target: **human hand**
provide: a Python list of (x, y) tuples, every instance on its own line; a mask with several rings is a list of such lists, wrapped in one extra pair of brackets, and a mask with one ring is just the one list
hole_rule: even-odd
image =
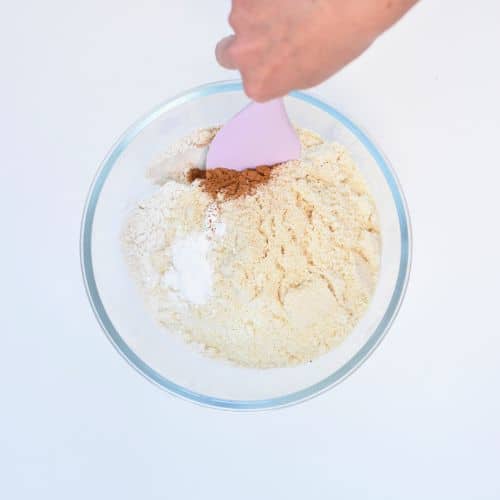
[(264, 101), (284, 95), (294, 89), (306, 88), (319, 84), (358, 56), (384, 31), (402, 16), (418, 0), (233, 0), (229, 22), (235, 34), (220, 41), (216, 49), (217, 60), (223, 67), (240, 70), (247, 96), (257, 101)]

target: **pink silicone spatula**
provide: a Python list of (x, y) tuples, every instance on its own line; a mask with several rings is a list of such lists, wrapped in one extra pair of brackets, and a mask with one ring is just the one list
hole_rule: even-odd
[(300, 142), (287, 114), (282, 97), (263, 103), (252, 102), (231, 119), (217, 134), (210, 145), (207, 155), (206, 168), (210, 169), (220, 167), (236, 170), (241, 170), (265, 165), (269, 166), (299, 158), (301, 149)]

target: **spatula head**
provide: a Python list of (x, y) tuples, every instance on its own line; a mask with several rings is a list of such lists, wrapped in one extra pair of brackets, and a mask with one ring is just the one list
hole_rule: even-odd
[(279, 98), (263, 103), (251, 103), (230, 120), (217, 134), (210, 145), (207, 156), (206, 168), (209, 169), (221, 167), (236, 170), (242, 170), (264, 165), (272, 165), (299, 158), (301, 149), (300, 142), (286, 112), (283, 99)]

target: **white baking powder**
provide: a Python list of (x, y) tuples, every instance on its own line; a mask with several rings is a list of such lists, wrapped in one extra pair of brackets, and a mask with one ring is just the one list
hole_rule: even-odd
[(222, 237), (225, 231), (225, 224), (219, 220), (219, 214), (216, 204), (212, 203), (208, 207), (205, 217), (204, 232), (193, 232), (182, 238), (176, 239), (172, 244), (171, 250), (172, 260), (172, 266), (163, 276), (162, 285), (172, 290), (185, 300), (193, 304), (200, 305), (205, 304), (210, 297), (212, 291), (213, 271), (210, 263), (209, 254), (214, 237)]
[(201, 305), (206, 303), (210, 296), (212, 287), (212, 279), (213, 272), (208, 259), (208, 254), (210, 247), (210, 241), (208, 236), (205, 232), (189, 233), (185, 238), (176, 239), (173, 243), (171, 248), (172, 262), (172, 268), (163, 275), (162, 286), (170, 288), (184, 299), (194, 304)]

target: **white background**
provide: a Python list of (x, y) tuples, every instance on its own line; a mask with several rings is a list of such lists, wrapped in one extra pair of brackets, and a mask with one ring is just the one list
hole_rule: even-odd
[(396, 167), (409, 201), (414, 227), (414, 265), (408, 293), (398, 320), (381, 346), (359, 371), (332, 391), (305, 404), (279, 411), (255, 414), (231, 414), (202, 408), (169, 396), (144, 380), (120, 358), (98, 327), (86, 299), (80, 277), (78, 249), (79, 224), (86, 191), (101, 160), (118, 135), (140, 115), (163, 100), (194, 85), (235, 76), (215, 65), (212, 46), (227, 32), (228, 1), (183, 0), (29, 1), (3, 2), (0, 18), (0, 254), (1, 258), (0, 305), (0, 499), (175, 499), (333, 498), (346, 499), (500, 499), (500, 378), (499, 273), (500, 5), (498, 1), (426, 0), (358, 60), (315, 91), (364, 126)]

